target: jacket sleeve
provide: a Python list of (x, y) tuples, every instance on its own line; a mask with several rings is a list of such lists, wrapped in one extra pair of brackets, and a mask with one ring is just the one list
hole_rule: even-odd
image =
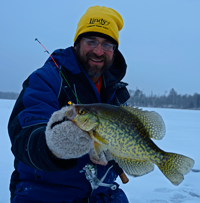
[(12, 145), (11, 149), (16, 159), (20, 161), (29, 166), (42, 170), (51, 172), (55, 171), (64, 170), (74, 167), (77, 163), (77, 159), (64, 160), (58, 159), (51, 153), (46, 144), (45, 136), (45, 132), (47, 123), (53, 112), (60, 109), (58, 98), (62, 82), (62, 80), (59, 74), (59, 71), (52, 67), (46, 64), (43, 68), (39, 69), (30, 75), (28, 79), (23, 83), (23, 89), (20, 94), (16, 102), (9, 120), (8, 129), (9, 134)]

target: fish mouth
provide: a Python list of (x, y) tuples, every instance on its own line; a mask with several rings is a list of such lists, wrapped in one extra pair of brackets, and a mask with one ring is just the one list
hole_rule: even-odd
[(75, 119), (76, 113), (73, 103), (72, 105), (68, 107), (67, 111), (65, 113), (65, 117), (68, 119), (66, 120), (70, 120), (73, 121), (74, 117)]

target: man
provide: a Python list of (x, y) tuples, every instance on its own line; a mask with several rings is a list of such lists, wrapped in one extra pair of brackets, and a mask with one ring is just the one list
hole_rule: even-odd
[(126, 70), (126, 64), (122, 54), (118, 51), (119, 39), (118, 32), (123, 28), (123, 19), (115, 10), (105, 7), (94, 6), (89, 8), (79, 21), (74, 40), (74, 46), (63, 50), (56, 50), (52, 55), (54, 62), (51, 57), (47, 60), (43, 67), (32, 73), (23, 84), (23, 88), (17, 100), (9, 120), (8, 128), (10, 137), (12, 144), (12, 151), (15, 157), (15, 170), (12, 175), (10, 186), (12, 203), (27, 203), (46, 202), (59, 203), (63, 202), (72, 203), (90, 202), (93, 203), (110, 202), (115, 203), (128, 201), (124, 193), (115, 181), (119, 173), (120, 168), (111, 159), (108, 153), (102, 154), (99, 160), (95, 158), (93, 148), (93, 142), (86, 132), (83, 131), (70, 121), (65, 121), (65, 112), (68, 107), (69, 102), (86, 104), (91, 103), (107, 103), (115, 105), (119, 105), (124, 103), (129, 99), (129, 94), (126, 88), (127, 84), (121, 81), (125, 74)]

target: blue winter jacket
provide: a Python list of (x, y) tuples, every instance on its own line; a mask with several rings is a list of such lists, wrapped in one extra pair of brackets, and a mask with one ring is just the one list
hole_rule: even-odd
[(91, 163), (88, 154), (78, 159), (74, 159), (64, 160), (54, 157), (46, 145), (45, 136), (45, 131), (47, 123), (53, 112), (58, 110), (67, 105), (69, 100), (77, 104), (77, 99), (72, 92), (75, 92), (79, 100), (82, 104), (93, 103), (109, 103), (115, 105), (119, 105), (126, 102), (129, 97), (126, 87), (126, 83), (120, 82), (126, 73), (126, 64), (124, 58), (118, 50), (116, 53), (114, 63), (102, 76), (102, 83), (101, 92), (99, 93), (94, 85), (76, 59), (73, 47), (65, 49), (56, 50), (52, 55), (59, 67), (58, 69), (50, 57), (43, 67), (35, 71), (27, 78), (23, 84), (23, 88), (16, 102), (9, 120), (8, 129), (12, 145), (12, 151), (15, 157), (15, 170), (12, 175), (10, 184), (11, 198), (12, 203), (28, 203), (44, 202), (53, 203), (92, 202), (128, 202), (124, 192), (118, 188), (118, 184), (114, 182), (118, 175), (111, 163), (106, 166), (94, 165), (97, 170), (97, 176), (99, 180), (105, 175), (104, 183), (117, 185), (115, 191), (109, 187), (100, 186), (93, 190), (83, 171), (84, 165)]

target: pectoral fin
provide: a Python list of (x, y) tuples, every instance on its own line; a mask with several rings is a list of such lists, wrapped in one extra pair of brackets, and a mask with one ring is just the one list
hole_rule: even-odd
[(108, 142), (105, 138), (104, 140), (102, 137), (101, 138), (97, 132), (93, 132), (94, 137), (100, 142), (104, 144), (108, 144)]
[(94, 141), (94, 149), (96, 154), (99, 160), (101, 154), (104, 149), (104, 147), (100, 144)]
[(106, 144), (108, 144), (108, 141), (107, 140), (102, 138), (96, 131), (90, 131), (89, 134), (91, 138), (95, 141), (99, 143)]
[(94, 140), (94, 149), (97, 156), (99, 158), (101, 153), (105, 150), (105, 147), (102, 145), (108, 144), (108, 141), (105, 139), (104, 139), (101, 137), (99, 135), (96, 131), (93, 131), (89, 132), (90, 137)]

